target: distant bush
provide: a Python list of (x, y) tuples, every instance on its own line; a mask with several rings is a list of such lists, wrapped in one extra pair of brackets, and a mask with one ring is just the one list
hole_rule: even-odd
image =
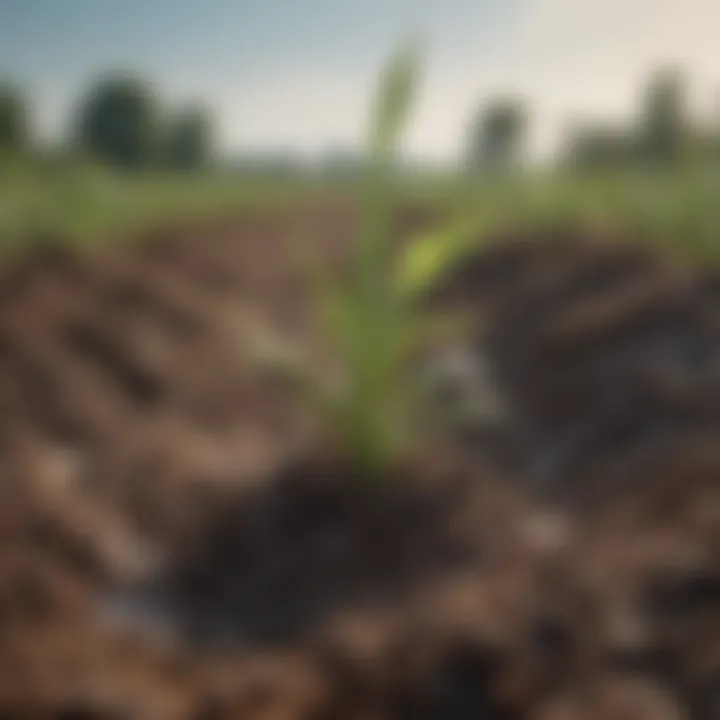
[(650, 77), (645, 90), (643, 119), (641, 130), (641, 146), (644, 159), (656, 162), (675, 162), (681, 159), (686, 152), (691, 131), (687, 111), (687, 82), (680, 70), (673, 68), (661, 68)]
[(700, 158), (712, 157), (718, 147), (717, 129), (697, 126), (692, 122), (687, 105), (687, 83), (683, 74), (676, 68), (660, 68), (652, 73), (642, 91), (638, 120), (631, 124), (621, 124), (614, 126), (596, 122), (584, 123), (576, 127), (566, 140), (564, 160), (575, 167), (593, 170), (603, 168), (637, 165), (667, 166), (672, 167), (688, 160), (694, 155)]
[(202, 168), (209, 162), (212, 151), (212, 123), (209, 115), (203, 108), (193, 107), (177, 115), (170, 124), (166, 132), (165, 145), (163, 156), (164, 162), (171, 167), (184, 170), (193, 170)]
[(470, 165), (473, 170), (505, 170), (518, 165), (522, 158), (525, 147), (528, 120), (525, 106), (518, 99), (494, 99), (482, 110), (471, 131)]
[(157, 158), (158, 144), (158, 125), (157, 110), (153, 94), (146, 84), (133, 78), (115, 77), (99, 81), (82, 101), (77, 120), (76, 141), (80, 149), (88, 154), (118, 166), (129, 167), (147, 166)]
[(0, 86), (0, 150), (16, 150), (25, 148), (29, 141), (29, 115), (24, 96), (18, 89), (9, 85)]
[(579, 169), (594, 170), (625, 167), (637, 160), (639, 156), (638, 141), (634, 132), (624, 126), (618, 127), (596, 122), (578, 125), (568, 134), (561, 151), (561, 159), (565, 164)]

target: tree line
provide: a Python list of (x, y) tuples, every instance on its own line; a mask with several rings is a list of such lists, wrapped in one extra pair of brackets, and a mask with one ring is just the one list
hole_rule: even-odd
[[(133, 77), (116, 75), (98, 80), (81, 98), (72, 120), (67, 144), (80, 154), (123, 168), (164, 167), (185, 170), (196, 170), (209, 163), (212, 153), (213, 129), (210, 113), (200, 104), (173, 111), (163, 107), (157, 95), (147, 83)], [(31, 130), (31, 120), (27, 98), (18, 87), (7, 84), (0, 87), (0, 150), (23, 152), (31, 149), (35, 145)]]
[[(213, 126), (207, 109), (199, 105), (172, 112), (164, 108), (148, 84), (132, 77), (114, 76), (97, 81), (79, 102), (70, 131), (70, 143), (80, 153), (122, 168), (165, 167), (193, 170), (208, 164), (212, 155)], [(577, 167), (593, 169), (630, 163), (674, 163), (690, 157), (720, 157), (720, 127), (697, 127), (689, 117), (685, 77), (678, 69), (664, 68), (653, 73), (642, 90), (639, 115), (636, 121), (626, 126), (616, 126), (595, 122), (578, 125), (569, 132), (557, 160)], [(526, 156), (532, 116), (531, 109), (519, 99), (507, 96), (492, 98), (485, 102), (471, 123), (465, 159), (471, 173), (489, 173), (519, 168)], [(0, 149), (22, 149), (32, 146), (30, 115), (25, 97), (16, 87), (0, 86)]]
[[(596, 169), (631, 164), (675, 164), (688, 160), (720, 157), (720, 117), (704, 126), (693, 121), (688, 107), (687, 78), (679, 68), (662, 67), (651, 74), (640, 94), (639, 113), (635, 121), (625, 125), (613, 125), (596, 122), (578, 124), (568, 132), (557, 156), (557, 161), (578, 168)], [(471, 171), (485, 172), (514, 168), (521, 164), (526, 154), (531, 114), (528, 107), (521, 100), (506, 97), (492, 99), (483, 106), (471, 129), (468, 162)]]

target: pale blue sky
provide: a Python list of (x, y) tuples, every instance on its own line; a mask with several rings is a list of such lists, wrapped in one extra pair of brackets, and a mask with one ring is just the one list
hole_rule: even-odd
[(461, 144), (469, 115), (480, 99), (496, 91), (515, 91), (532, 99), (537, 111), (536, 129), (541, 143), (548, 143), (569, 113), (627, 114), (638, 79), (656, 60), (681, 59), (696, 68), (707, 85), (720, 80), (716, 48), (720, 17), (717, 0), (510, 0), (0, 0), (0, 76), (16, 80), (30, 91), (42, 133), (56, 135), (67, 125), (68, 113), (82, 91), (96, 74), (114, 70), (139, 71), (153, 80), (170, 105), (200, 98), (215, 109), (223, 147), (284, 146), (310, 152), (355, 142), (361, 137), (370, 85), (380, 65), (397, 41), (409, 32), (423, 32), (427, 42), (427, 79), (408, 143), (414, 151), (441, 157), (453, 155)]

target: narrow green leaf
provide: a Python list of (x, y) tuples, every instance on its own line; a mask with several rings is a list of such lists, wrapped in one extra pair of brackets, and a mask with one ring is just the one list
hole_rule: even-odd
[(462, 220), (452, 225), (440, 228), (424, 234), (409, 243), (401, 259), (398, 272), (398, 286), (401, 293), (409, 297), (419, 294), (430, 287), (452, 263), (471, 248), (475, 239), (480, 235), (485, 224), (472, 220)]
[(372, 123), (371, 148), (375, 154), (385, 155), (395, 148), (403, 131), (411, 109), (418, 80), (418, 73), (420, 50), (417, 42), (409, 42), (395, 56), (386, 67), (381, 76)]

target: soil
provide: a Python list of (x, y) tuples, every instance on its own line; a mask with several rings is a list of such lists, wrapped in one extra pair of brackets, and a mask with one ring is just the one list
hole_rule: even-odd
[[(298, 719), (665, 720), (720, 719), (720, 280), (714, 271), (689, 270), (638, 242), (580, 234), (502, 237), (456, 265), (429, 298), (435, 307), (460, 306), (477, 314), (473, 351), (486, 367), (505, 410), (493, 426), (465, 427), (459, 441), (424, 447), (386, 479), (364, 480), (317, 438), (311, 419), (281, 378), (252, 360), (248, 318), (321, 356), (296, 244), (301, 243), (340, 267), (355, 223), (352, 207), (312, 207), (250, 213), (197, 227), (180, 227), (82, 255), (50, 244), (9, 263), (0, 273), (0, 714), (1, 718)], [(398, 215), (399, 238), (426, 222), (427, 212), (412, 208)]]

